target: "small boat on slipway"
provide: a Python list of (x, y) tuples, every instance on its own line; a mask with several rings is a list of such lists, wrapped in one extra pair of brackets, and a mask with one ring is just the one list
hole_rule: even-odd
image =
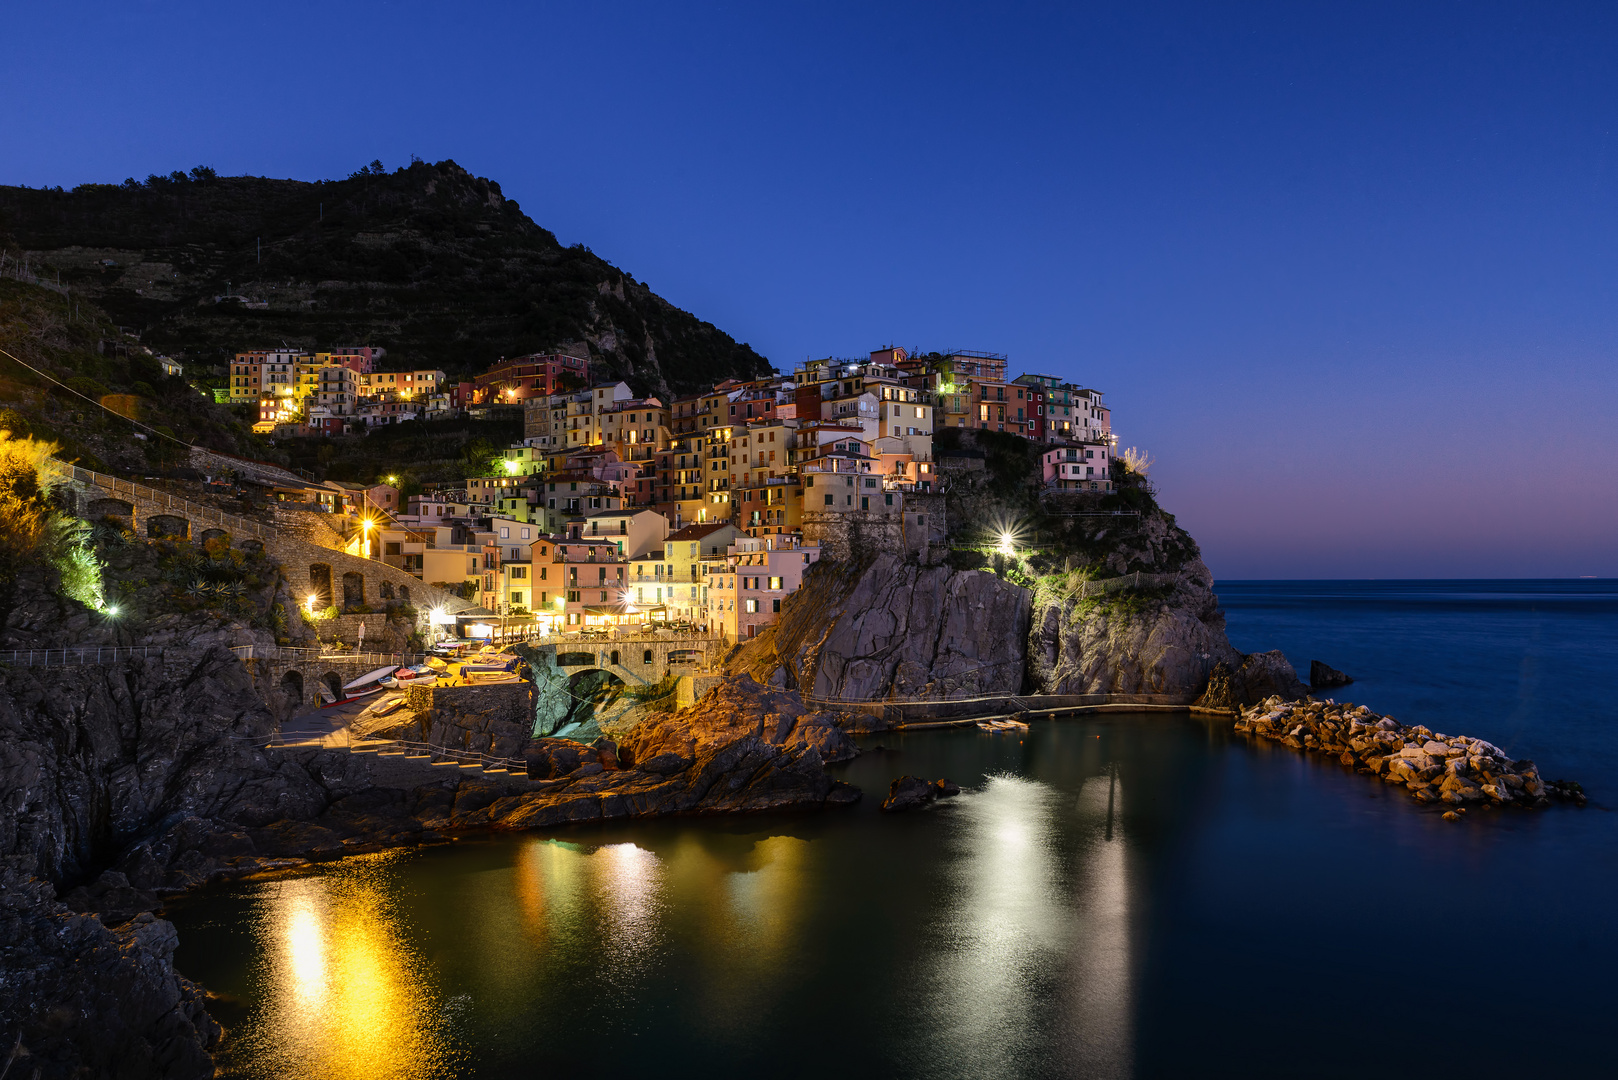
[(1015, 733), (1026, 732), (1029, 726), (1026, 722), (1004, 719), (979, 721), (976, 726), (981, 730), (992, 733)]
[(322, 707), (333, 707), (361, 697), (381, 692), (385, 687), (381, 680), (394, 671), (396, 667), (390, 666), (376, 669), (351, 681), (343, 686), (343, 695), (340, 699), (327, 687), (322, 685), (319, 690), (322, 701)]

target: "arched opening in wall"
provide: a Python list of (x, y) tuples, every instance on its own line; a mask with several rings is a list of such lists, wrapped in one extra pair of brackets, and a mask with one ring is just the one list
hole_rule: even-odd
[(351, 571), (343, 573), (342, 580), (343, 608), (359, 606), (365, 604), (364, 580), (362, 574)]
[(255, 555), (263, 552), (264, 546), (262, 541), (255, 539), (251, 539), (241, 542), (240, 547), (244, 552)]
[(320, 695), (323, 702), (329, 704), (341, 700), (344, 696), (342, 677), (335, 672), (330, 671), (320, 676)]
[(394, 599), (394, 590), (392, 584), (385, 580), (380, 583), (378, 591), (379, 598), (383, 600), (390, 600)]
[(286, 701), (295, 707), (304, 705), (304, 682), (302, 674), (295, 669), (289, 669), (282, 677), (280, 681), (280, 689)]
[(203, 543), (207, 543), (208, 541), (222, 539), (229, 542), (229, 535), (226, 531), (219, 529), (211, 528), (204, 530), (201, 534), (200, 538)]
[(186, 540), (190, 538), (190, 524), (187, 519), (171, 515), (159, 514), (148, 518), (147, 527), (148, 537), (156, 539), (173, 539)]
[(620, 654), (618, 650), (612, 650), (610, 654), (610, 663), (612, 666), (616, 666), (620, 665)]
[(408, 603), (411, 601), (410, 586), (401, 585), (398, 590), (398, 597), (401, 602)]
[(568, 681), (568, 690), (572, 703), (565, 718), (557, 730), (556, 735), (587, 742), (603, 734), (600, 723), (634, 704), (634, 700), (625, 695), (626, 684), (614, 674), (598, 668), (594, 668), (573, 674)]
[(314, 598), (310, 605), (317, 611), (326, 609), (333, 604), (332, 570), (329, 564), (317, 563), (310, 566), (309, 575), (310, 593)]
[(131, 504), (122, 500), (107, 498), (98, 498), (90, 501), (86, 508), (85, 517), (94, 522), (108, 517), (116, 519), (121, 527), (129, 527), (134, 519), (134, 508)]

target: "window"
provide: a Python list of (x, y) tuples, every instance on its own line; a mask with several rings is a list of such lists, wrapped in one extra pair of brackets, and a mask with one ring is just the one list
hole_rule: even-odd
[(833, 505), (833, 495), (827, 494), (824, 498), (825, 505), (829, 506)]
[(744, 611), (748, 613), (757, 613), (758, 609), (758, 599), (749, 598), (744, 601)]
[(526, 540), (530, 538), (530, 528), (523, 528), (520, 532), (520, 538)]
[(500, 536), (503, 540), (509, 538), (509, 527), (502, 526), (500, 530)]
[(773, 612), (778, 614), (781, 610), (781, 600), (777, 598), (773, 600)]
[(783, 589), (783, 578), (778, 576), (773, 576), (769, 578), (769, 589), (777, 591)]

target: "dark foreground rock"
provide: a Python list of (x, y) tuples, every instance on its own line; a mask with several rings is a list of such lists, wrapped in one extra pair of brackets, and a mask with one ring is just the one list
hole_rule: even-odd
[(930, 781), (906, 774), (892, 782), (888, 796), (881, 805), (882, 810), (888, 812), (900, 812), (917, 808), (938, 798), (959, 795), (960, 787), (947, 779)]
[(1376, 714), (1366, 707), (1311, 700), (1286, 701), (1275, 696), (1240, 713), (1235, 730), (1284, 743), (1297, 749), (1330, 754), (1344, 764), (1404, 786), (1421, 803), (1440, 801), (1462, 809), (1471, 803), (1541, 808), (1556, 798), (1584, 805), (1585, 795), (1576, 782), (1544, 782), (1532, 760), (1511, 760), (1503, 750), (1484, 740), (1436, 733), (1421, 725), (1407, 727), (1392, 718)]
[(208, 1077), (220, 1029), (204, 1012), (201, 992), (173, 969), (174, 929), (154, 913), (166, 896), (221, 878), (289, 868), (393, 847), (444, 842), (468, 830), (530, 828), (634, 816), (818, 808), (853, 803), (860, 792), (827, 776), (822, 766), (858, 752), (828, 716), (805, 709), (799, 697), (742, 679), (724, 684), (688, 710), (656, 717), (622, 744), (543, 741), (532, 758), (543, 781), (434, 766), (427, 761), (316, 749), (264, 749), (276, 721), (250, 671), (225, 649), (80, 668), (0, 668), (0, 856), (0, 1034), (21, 1040), (14, 1075), (26, 1077)]
[(1315, 689), (1328, 689), (1337, 688), (1351, 684), (1354, 680), (1351, 676), (1331, 667), (1320, 660), (1312, 660), (1310, 666), (1310, 686)]

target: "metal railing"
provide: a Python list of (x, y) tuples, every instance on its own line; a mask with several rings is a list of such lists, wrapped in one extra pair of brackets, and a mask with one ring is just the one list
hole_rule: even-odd
[[(209, 650), (177, 646), (79, 646), (74, 647), (0, 651), (0, 663), (26, 667), (43, 666), (110, 664), (132, 659), (199, 656)], [(301, 648), (250, 645), (229, 647), (238, 660), (260, 659), (295, 662), (358, 663), (374, 668), (386, 665), (407, 666), (422, 663), (424, 653), (353, 653)]]
[(160, 657), (167, 653), (185, 654), (193, 651), (161, 646), (114, 647), (86, 646), (50, 649), (16, 650), (0, 653), (0, 662), (20, 666), (55, 666), (112, 663), (148, 657)]
[(275, 533), (272, 528), (254, 520), (226, 512), (140, 484), (49, 458), (43, 467), (47, 472), (67, 479), (92, 485), (119, 497), (141, 501), (183, 516), (194, 524), (216, 526), (236, 536), (249, 536), (262, 540), (274, 539)]
[[(343, 747), (351, 752), (387, 754), (391, 751), (417, 756), (475, 766), (485, 770), (498, 769), (526, 775), (527, 763), (522, 759), (503, 757), (485, 752), (445, 746), (414, 740), (355, 737), (345, 728)], [(305, 732), (274, 732), (266, 737), (265, 748), (314, 748), (321, 743), (322, 735), (337, 733)]]
[(391, 653), (333, 651), (326, 649), (253, 645), (231, 647), (231, 651), (241, 660), (258, 659), (291, 662), (308, 662), (312, 661), (361, 663), (376, 668), (390, 663), (399, 666), (407, 666), (421, 663), (426, 654), (409, 652), (397, 652)]

